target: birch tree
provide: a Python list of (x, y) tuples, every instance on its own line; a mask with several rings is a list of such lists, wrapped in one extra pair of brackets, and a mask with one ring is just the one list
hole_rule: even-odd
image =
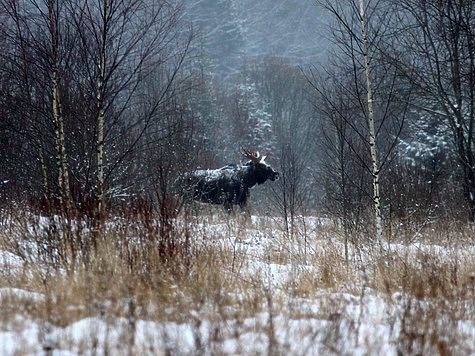
[[(382, 50), (391, 42), (384, 40), (390, 31), (394, 18), (389, 8), (384, 6), (383, 1), (371, 6), (360, 0), (350, 0), (344, 3), (336, 3), (328, 1), (321, 2), (324, 8), (332, 14), (336, 20), (332, 28), (332, 34), (337, 45), (336, 53), (325, 70), (320, 73), (312, 71), (311, 80), (317, 93), (317, 97), (324, 102), (325, 114), (335, 125), (337, 145), (344, 142), (371, 178), (371, 193), (367, 192), (372, 206), (374, 226), (374, 241), (382, 244), (383, 232), (383, 218), (381, 192), (381, 177), (382, 169), (387, 162), (396, 143), (403, 126), (407, 108), (407, 100), (410, 92), (399, 89), (398, 68), (386, 61)], [(342, 172), (342, 182), (354, 180), (350, 172)], [(342, 93), (337, 96), (331, 95), (336, 91), (331, 85), (342, 85)], [(359, 150), (360, 145), (366, 147), (367, 153)], [(350, 132), (357, 140), (349, 138)], [(338, 100), (348, 101), (342, 105)], [(372, 63), (377, 60), (377, 67)], [(341, 121), (345, 121), (345, 125), (341, 125)], [(360, 116), (360, 121), (354, 118)], [(359, 188), (365, 190), (364, 185)], [(324, 76), (330, 76), (330, 80)], [(336, 151), (342, 153), (341, 149)]]
[(71, 207), (67, 158), (64, 128), (64, 122), (62, 114), (59, 80), (59, 60), (58, 56), (59, 50), (59, 26), (60, 16), (59, 5), (60, 1), (48, 0), (48, 13), (49, 31), (51, 42), (51, 72), (52, 112), (55, 131), (56, 153), (56, 159), (58, 171), (58, 184), (60, 191), (60, 202), (63, 218), (68, 217)]
[[(10, 48), (9, 58), (15, 63), (14, 72), (15, 89), (9, 93), (22, 103), (22, 113), (18, 120), (26, 122), (28, 129), (22, 132), (19, 139), (29, 142), (35, 151), (39, 163), (44, 200), (49, 202), (58, 201), (60, 214), (64, 217), (71, 215), (72, 199), (70, 191), (70, 172), (66, 123), (63, 108), (64, 87), (62, 83), (64, 74), (68, 72), (73, 43), (64, 5), (61, 1), (51, 0), (33, 0), (21, 2), (6, 0), (1, 0), (0, 5), (6, 16), (6, 25), (2, 30), (9, 42)], [(54, 159), (54, 165), (50, 164), (50, 157)]]
[[(8, 49), (0, 55), (11, 65), (0, 69), (12, 79), (6, 96), (23, 103), (23, 115), (19, 115), (18, 124), (31, 125), (31, 130), (13, 128), (23, 141), (35, 145), (36, 155), (35, 167), (40, 166), (37, 174), (43, 177), (35, 182), (42, 182), (44, 192), (50, 191), (57, 197), (63, 212), (67, 211), (69, 205), (99, 220), (103, 219), (104, 207), (113, 189), (117, 192), (135, 185), (133, 175), (144, 168), (135, 164), (136, 158), (152, 147), (147, 140), (159, 140), (160, 136), (151, 134), (159, 120), (166, 121), (165, 113), (171, 101), (180, 102), (172, 98), (184, 93), (190, 86), (183, 67), (191, 50), (192, 32), (181, 18), (182, 8), (175, 2), (151, 2), (144, 0), (83, 0), (79, 1), (29, 0), (22, 2), (11, 0), (0, 0), (1, 10), (5, 20), (0, 29)], [(147, 91), (145, 82), (156, 81), (160, 83), (153, 92)]]
[[(180, 10), (178, 6), (165, 2), (153, 3), (141, 0), (101, 0), (96, 2), (92, 1), (68, 2), (69, 7), (79, 39), (80, 52), (88, 74), (86, 96), (85, 102), (94, 102), (95, 111), (91, 113), (95, 118), (96, 152), (95, 185), (95, 213), (96, 223), (103, 220), (105, 194), (107, 182), (125, 159), (133, 152), (156, 117), (155, 115), (178, 79), (178, 72), (188, 52), (191, 37), (186, 36), (187, 30), (178, 27)], [(155, 98), (147, 98), (147, 94), (138, 92), (143, 88), (141, 84), (159, 68), (168, 67), (170, 71), (169, 76), (165, 78), (161, 91)]]
[(100, 14), (101, 21), (100, 26), (102, 33), (99, 50), (99, 55), (96, 102), (97, 112), (97, 181), (96, 204), (96, 215), (98, 221), (102, 221), (104, 198), (104, 164), (103, 159), (104, 149), (104, 119), (105, 115), (104, 100), (104, 91), (106, 68), (107, 46), (109, 31), (109, 15), (109, 0), (104, 0), (102, 6), (102, 11)]
[(382, 221), (381, 203), (379, 178), (380, 176), (380, 167), (378, 157), (378, 150), (376, 142), (375, 119), (373, 105), (373, 95), (369, 48), (367, 34), (367, 21), (365, 5), (363, 0), (359, 0), (359, 11), (361, 26), (362, 52), (364, 63), (367, 97), (367, 110), (366, 114), (367, 118), (369, 134), (369, 143), (371, 159), (371, 171), (373, 186), (373, 198), (375, 218), (376, 237), (376, 241), (382, 241), (383, 232)]

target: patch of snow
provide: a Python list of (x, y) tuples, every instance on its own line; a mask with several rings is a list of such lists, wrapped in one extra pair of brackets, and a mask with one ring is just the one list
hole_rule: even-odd
[(21, 267), (23, 266), (23, 262), (22, 258), (17, 255), (7, 251), (1, 250), (0, 251), (0, 268), (4, 269), (7, 268), (17, 267)]
[(12, 298), (16, 298), (24, 300), (30, 300), (33, 302), (43, 301), (44, 299), (44, 295), (40, 293), (25, 290), (17, 288), (13, 288), (5, 287), (4, 288), (0, 288), (0, 300), (2, 300)]

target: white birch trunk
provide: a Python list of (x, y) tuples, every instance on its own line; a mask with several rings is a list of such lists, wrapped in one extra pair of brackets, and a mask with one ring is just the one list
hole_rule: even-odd
[[(97, 218), (101, 221), (103, 213), (104, 197), (104, 167), (103, 157), (104, 139), (104, 108), (100, 106), (97, 119), (98, 126), (97, 141), (97, 187), (96, 200)], [(98, 93), (97, 97), (98, 103), (102, 103), (102, 91), (103, 85), (100, 78), (98, 84)]]
[(50, 31), (52, 43), (52, 105), (53, 119), (55, 127), (56, 155), (56, 160), (58, 171), (58, 183), (60, 190), (60, 201), (62, 213), (66, 215), (69, 213), (69, 206), (70, 202), (69, 195), (69, 182), (67, 166), (67, 156), (65, 144), (64, 125), (61, 109), (61, 105), (59, 91), (58, 64), (58, 46), (57, 29), (55, 23), (54, 4), (54, 0), (49, 0), (48, 3), (49, 19)]
[(44, 156), (44, 150), (42, 142), (41, 142), (39, 136), (36, 140), (38, 145), (38, 151), (40, 166), (43, 182), (43, 196), (45, 200), (49, 205), (50, 203), (50, 192), (49, 188), (48, 179), (47, 169)]
[(375, 122), (374, 118), (373, 103), (372, 85), (370, 72), (369, 53), (367, 37), (366, 20), (364, 2), (363, 0), (359, 0), (363, 50), (367, 91), (367, 100), (368, 118), (369, 134), (370, 152), (372, 164), (371, 165), (371, 169), (373, 185), (373, 200), (375, 216), (376, 241), (381, 244), (383, 235), (382, 218), (380, 193), (379, 174), (379, 166), (376, 143)]
[(104, 0), (103, 5), (103, 15), (102, 42), (100, 50), (99, 67), (99, 74), (97, 82), (97, 94), (96, 98), (97, 112), (97, 123), (98, 127), (97, 138), (97, 171), (96, 212), (97, 223), (100, 224), (103, 218), (104, 200), (104, 164), (103, 160), (104, 150), (104, 122), (105, 118), (104, 105), (104, 85), (106, 65), (106, 52), (108, 8), (109, 8), (108, 0)]

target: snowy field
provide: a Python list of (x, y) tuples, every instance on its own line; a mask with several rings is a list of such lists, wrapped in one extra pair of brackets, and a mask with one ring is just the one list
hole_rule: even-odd
[[(187, 226), (193, 243), (206, 256), (187, 270), (195, 284), (171, 278), (166, 284), (167, 293), (138, 287), (119, 294), (103, 292), (96, 297), (80, 290), (88, 286), (79, 282), (83, 277), (59, 268), (53, 271), (38, 251), (38, 239), (19, 235), (21, 231), (35, 237), (48, 227), (48, 219), (37, 219), (38, 227), (17, 229), (10, 223), (4, 230), (0, 262), (2, 277), (0, 296), (2, 307), (0, 322), (0, 355), (63, 355), (96, 354), (129, 355), (134, 354), (215, 355), (296, 355), (339, 354), (355, 355), (442, 354), (475, 355), (475, 249), (464, 236), (456, 239), (452, 236), (432, 241), (425, 236), (411, 235), (410, 240), (394, 239), (394, 243), (384, 243), (381, 250), (355, 240), (348, 242), (348, 261), (345, 260), (345, 240), (338, 229), (328, 221), (309, 217), (296, 219), (293, 224), (285, 225), (281, 219), (255, 216), (250, 218), (199, 217)], [(124, 234), (131, 241), (140, 245), (140, 238), (128, 230)], [(121, 280), (115, 271), (110, 278)]]

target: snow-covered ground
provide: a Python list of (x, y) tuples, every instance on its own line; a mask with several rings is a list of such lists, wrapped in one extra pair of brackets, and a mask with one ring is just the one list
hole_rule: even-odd
[[(265, 295), (263, 305), (254, 313), (240, 311), (242, 296), (230, 294), (226, 297), (238, 301), (226, 311), (219, 310), (209, 301), (204, 301), (198, 309), (182, 311), (183, 317), (180, 321), (145, 320), (101, 313), (73, 321), (63, 326), (54, 325), (39, 318), (28, 317), (20, 309), (14, 316), (8, 305), (32, 305), (43, 302), (46, 296), (40, 293), (14, 287), (0, 287), (0, 297), (2, 308), (0, 323), (0, 355), (28, 354), (39, 355), (51, 352), (55, 355), (103, 354), (121, 355), (140, 354), (222, 354), (237, 355), (268, 354), (315, 355), (319, 354), (384, 355), (413, 354), (442, 354), (447, 351), (458, 354), (475, 354), (475, 328), (474, 285), (466, 284), (467, 292), (464, 296), (451, 299), (445, 297), (420, 299), (401, 290), (388, 292), (372, 289), (369, 279), (377, 277), (368, 268), (350, 272), (354, 279), (342, 280), (345, 284), (328, 287), (318, 285), (322, 273), (331, 274), (320, 266), (318, 259), (328, 252), (328, 247), (343, 255), (344, 245), (338, 238), (328, 235), (328, 221), (312, 218), (297, 220), (293, 236), (287, 235), (277, 219), (253, 217), (251, 222), (237, 224), (232, 221), (211, 220), (195, 224), (196, 233), (209, 239), (211, 244), (240, 256), (238, 266), (225, 266), (234, 276), (239, 269), (239, 278), (254, 281)], [(471, 246), (462, 249), (417, 242), (409, 245), (401, 243), (386, 245), (393, 257), (410, 260), (412, 255), (423, 253), (430, 258), (450, 261), (455, 258), (461, 261), (459, 267), (463, 268), (463, 258), (475, 252)], [(0, 266), (4, 275), (13, 275), (29, 268), (25, 259), (3, 249), (0, 253)], [(313, 276), (316, 281), (308, 292), (293, 292), (292, 285)], [(364, 265), (373, 255), (350, 247), (350, 256)], [(3, 284), (15, 285), (14, 280)], [(323, 239), (322, 230), (327, 231)]]

